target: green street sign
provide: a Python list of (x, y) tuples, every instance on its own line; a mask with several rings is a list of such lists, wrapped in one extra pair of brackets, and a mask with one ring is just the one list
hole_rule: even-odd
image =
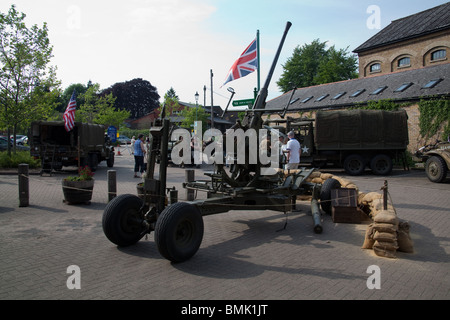
[(253, 105), (255, 100), (253, 99), (248, 99), (244, 100), (239, 100), (233, 101), (233, 106), (242, 106)]

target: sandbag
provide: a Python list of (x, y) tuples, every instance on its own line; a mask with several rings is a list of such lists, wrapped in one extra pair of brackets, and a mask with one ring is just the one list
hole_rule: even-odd
[(386, 232), (393, 233), (397, 232), (397, 226), (392, 224), (386, 223), (374, 223), (373, 226), (374, 230), (378, 231), (379, 232)]
[(375, 241), (386, 242), (396, 242), (397, 240), (397, 234), (396, 232), (390, 233), (392, 232), (383, 232), (375, 231), (373, 237), (373, 238)]
[(323, 181), (320, 177), (316, 177), (311, 180), (312, 183), (321, 184), (323, 183)]
[(381, 241), (375, 240), (374, 245), (373, 243), (373, 248), (377, 248), (386, 250), (395, 251), (398, 249), (398, 242), (396, 241), (391, 242)]
[(320, 177), (322, 180), (326, 180), (333, 177), (333, 174), (327, 173), (322, 173), (320, 176)]
[(374, 222), (379, 223), (386, 223), (394, 225), (398, 225), (398, 219), (394, 211), (392, 210), (382, 210), (377, 213), (373, 219)]
[(370, 224), (366, 230), (364, 242), (362, 246), (362, 249), (372, 249), (373, 245), (375, 241), (373, 238), (374, 232), (373, 224)]
[(309, 176), (309, 178), (313, 178), (312, 179), (316, 178), (320, 178), (321, 176), (321, 172), (317, 171), (312, 172)]
[(383, 197), (383, 195), (377, 192), (370, 192), (365, 195), (365, 197), (361, 200), (366, 204), (367, 204), (373, 201), (374, 199), (378, 199)]
[(380, 256), (388, 258), (396, 258), (396, 251), (394, 250), (387, 250), (382, 248), (374, 247), (373, 248), (374, 253), (378, 256)]

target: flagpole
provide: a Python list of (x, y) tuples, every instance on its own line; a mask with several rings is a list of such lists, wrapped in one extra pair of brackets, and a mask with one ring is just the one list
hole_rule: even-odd
[(257, 87), (258, 93), (260, 90), (260, 45), (259, 30), (257, 30), (257, 62), (258, 60), (257, 67)]

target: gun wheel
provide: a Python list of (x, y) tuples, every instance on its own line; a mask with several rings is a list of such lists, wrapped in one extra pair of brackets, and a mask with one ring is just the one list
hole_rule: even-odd
[(136, 243), (143, 237), (146, 232), (146, 230), (143, 224), (143, 218), (141, 210), (143, 202), (139, 197), (129, 194), (125, 194), (117, 197), (110, 201), (106, 207), (103, 214), (102, 223), (104, 233), (110, 241), (119, 246), (128, 246)]
[(167, 259), (173, 262), (182, 262), (191, 258), (198, 250), (202, 241), (204, 229), (203, 220), (200, 212), (197, 207), (188, 203), (178, 202), (164, 209), (157, 221), (155, 229), (155, 241), (158, 247), (160, 254)]

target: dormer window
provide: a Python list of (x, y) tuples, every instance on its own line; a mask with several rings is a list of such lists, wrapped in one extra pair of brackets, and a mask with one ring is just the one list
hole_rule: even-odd
[(379, 63), (375, 63), (371, 65), (370, 68), (370, 72), (372, 73), (377, 72), (381, 72), (381, 64)]
[(437, 50), (431, 53), (431, 61), (433, 61), (444, 60), (446, 57), (446, 50), (444, 49), (440, 50)]
[(397, 64), (399, 68), (405, 67), (409, 67), (411, 64), (410, 57), (406, 57), (399, 59)]

